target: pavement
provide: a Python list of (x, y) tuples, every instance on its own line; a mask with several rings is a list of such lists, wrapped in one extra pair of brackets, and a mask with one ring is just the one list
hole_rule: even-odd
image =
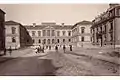
[[(59, 50), (59, 54), (60, 52), (64, 57), (65, 58), (69, 60), (70, 62), (68, 63), (73, 62), (70, 64), (77, 65), (73, 67), (75, 68), (72, 67), (73, 69), (76, 68), (75, 70), (71, 70), (74, 72), (70, 74), (70, 70), (68, 73), (65, 74), (76, 75), (96, 75), (100, 76), (101, 74), (101, 76), (105, 75), (103, 76), (108, 75), (106, 76), (110, 75), (108, 76), (118, 75), (116, 76), (120, 75), (120, 66), (118, 60), (119, 62), (118, 58), (114, 57), (106, 56), (105, 53), (106, 52), (108, 51), (105, 49), (101, 49), (95, 50), (93, 49), (91, 50), (83, 48), (74, 48), (73, 51), (69, 51), (69, 49), (68, 47), (65, 54), (62, 49)], [(61, 69), (61, 72), (63, 72), (65, 71)], [(70, 68), (68, 67), (67, 67), (66, 70)], [(77, 72), (76, 70), (77, 68)]]

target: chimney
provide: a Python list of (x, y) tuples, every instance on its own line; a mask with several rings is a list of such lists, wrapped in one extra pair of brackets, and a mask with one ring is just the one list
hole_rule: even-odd
[(64, 27), (64, 23), (61, 23), (62, 27)]
[(33, 27), (37, 26), (36, 25), (36, 23), (33, 23)]
[(110, 3), (112, 4), (109, 4), (110, 9), (111, 8), (116, 6), (120, 4), (114, 3)]

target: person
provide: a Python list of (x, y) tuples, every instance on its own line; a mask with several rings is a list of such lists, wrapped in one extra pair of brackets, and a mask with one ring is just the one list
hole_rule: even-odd
[(44, 45), (42, 48), (42, 52), (44, 53)]
[(6, 55), (6, 47), (4, 50), (4, 55)]
[(36, 54), (38, 53), (38, 49), (37, 46), (35, 50)]
[(58, 46), (56, 44), (55, 49), (58, 53)]
[(51, 50), (51, 46), (49, 46), (49, 50)]
[(64, 44), (63, 47), (63, 48), (65, 54), (65, 50), (66, 48)]
[(10, 45), (9, 52), (11, 56), (12, 50)]
[(72, 45), (70, 45), (70, 51), (72, 51)]
[(38, 53), (42, 52), (41, 51), (41, 46), (39, 45), (38, 49)]

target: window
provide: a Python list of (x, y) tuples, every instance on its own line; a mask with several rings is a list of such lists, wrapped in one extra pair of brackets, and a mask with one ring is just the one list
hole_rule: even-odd
[(65, 42), (65, 39), (63, 39), (63, 42)]
[(71, 36), (71, 31), (68, 31), (68, 36)]
[(55, 36), (55, 32), (56, 31), (52, 30), (52, 36)]
[(71, 42), (71, 39), (67, 40), (70, 42)]
[(46, 30), (43, 30), (43, 36), (46, 36)]
[(55, 42), (53, 38), (52, 40), (52, 44), (56, 43)]
[(39, 38), (39, 43), (41, 43), (41, 40)]
[(15, 37), (12, 37), (12, 42), (16, 42), (16, 41)]
[(84, 33), (85, 31), (84, 32), (85, 28), (86, 27), (81, 27), (81, 33)]
[(57, 43), (59, 43), (59, 39), (57, 39)]
[(32, 40), (34, 44), (35, 42), (34, 38), (33, 40)]
[(47, 43), (50, 44), (50, 39), (49, 40), (48, 38)]
[(81, 37), (81, 41), (84, 41), (84, 37)]
[(35, 31), (32, 31), (32, 36), (35, 36)]
[(60, 31), (57, 31), (57, 36), (60, 36)]
[(46, 39), (43, 39), (43, 44), (46, 44)]
[(113, 30), (113, 24), (114, 23), (110, 22), (110, 29)]
[(47, 36), (50, 36), (50, 30), (47, 30)]
[(14, 27), (12, 27), (12, 34), (15, 34), (16, 32), (16, 28)]
[(65, 31), (62, 31), (63, 35), (64, 37), (65, 35)]
[(41, 36), (41, 31), (38, 31), (38, 36)]

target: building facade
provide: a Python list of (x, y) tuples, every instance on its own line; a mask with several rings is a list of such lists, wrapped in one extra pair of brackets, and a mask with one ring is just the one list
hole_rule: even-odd
[(120, 34), (119, 36), (120, 32), (120, 5), (118, 4), (110, 4), (109, 7), (109, 9), (106, 9), (108, 10), (97, 17), (92, 21), (93, 23), (91, 28), (92, 32), (92, 43), (93, 45), (106, 46), (110, 46), (111, 44), (111, 47), (115, 47), (114, 48), (119, 46), (120, 48)]
[(5, 19), (5, 12), (3, 12), (0, 8), (0, 51), (4, 49), (5, 47), (5, 23), (4, 25)]
[(72, 34), (71, 29), (72, 25), (67, 25), (61, 24), (63, 25), (58, 25), (55, 23), (51, 23), (47, 22), (49, 23), (41, 23), (41, 25), (36, 25), (35, 23), (32, 25), (27, 25), (25, 26), (26, 28), (29, 32), (29, 33), (33, 40), (33, 45), (37, 46), (42, 45), (46, 46), (47, 47), (49, 46), (54, 47), (56, 45), (61, 46), (65, 45), (68, 46), (73, 43), (71, 43), (71, 38)]
[(72, 28), (72, 42), (73, 42), (75, 46), (80, 47), (87, 47), (91, 46), (91, 39), (92, 35), (91, 34), (91, 29), (90, 31), (92, 23), (93, 22), (87, 21), (83, 21), (76, 23)]
[(5, 45), (6, 49), (9, 49), (10, 45), (12, 49), (19, 49), (19, 48), (32, 45), (32, 39), (29, 34), (27, 30), (24, 26), (17, 22), (13, 21), (6, 21), (5, 24), (5, 29), (6, 27), (5, 34), (6, 40), (5, 41)]

